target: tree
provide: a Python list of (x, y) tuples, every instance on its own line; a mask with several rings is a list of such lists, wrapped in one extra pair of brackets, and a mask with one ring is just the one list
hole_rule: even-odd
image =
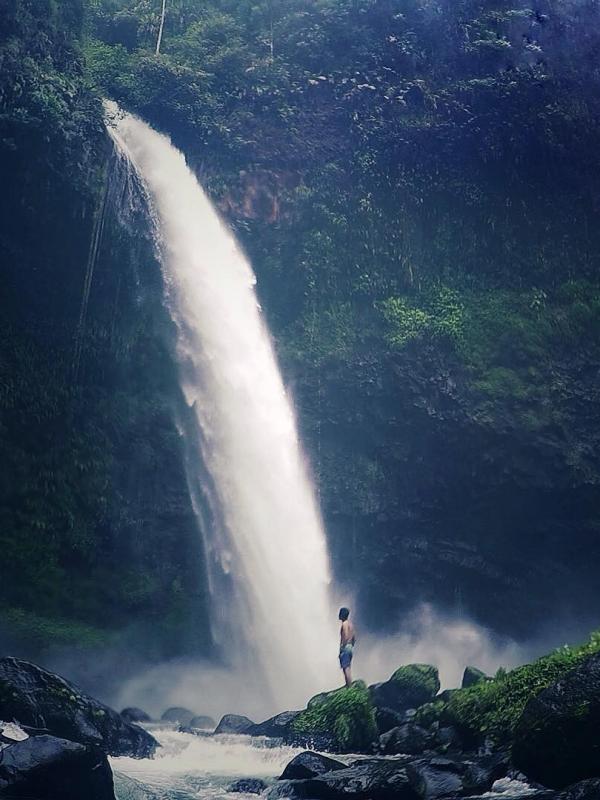
[(166, 0), (162, 0), (162, 6), (160, 22), (156, 46), (156, 56), (160, 55), (160, 50), (162, 39), (165, 19), (166, 13)]

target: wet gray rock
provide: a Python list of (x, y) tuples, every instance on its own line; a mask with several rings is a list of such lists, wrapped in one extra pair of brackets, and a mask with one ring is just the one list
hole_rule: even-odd
[(515, 766), (531, 779), (551, 788), (562, 789), (579, 781), (600, 777), (600, 654), (594, 654), (528, 702), (516, 727), (512, 753)]
[(286, 738), (290, 732), (291, 726), (294, 720), (301, 711), (285, 711), (258, 724), (253, 725), (245, 732), (253, 736), (279, 737)]
[(16, 742), (2, 749), (0, 763), (0, 797), (45, 800), (80, 800), (85, 797), (95, 800), (115, 800), (112, 773), (105, 753), (98, 748), (84, 745), (48, 735), (41, 735)]
[(398, 727), (406, 722), (405, 714), (385, 707), (376, 708), (376, 723), (378, 732), (380, 735), (385, 733), (394, 728)]
[(267, 787), (266, 782), (260, 779), (252, 778), (241, 779), (232, 783), (227, 787), (227, 791), (233, 793), (261, 794)]
[(279, 779), (282, 780), (288, 780), (307, 779), (328, 772), (346, 768), (345, 764), (322, 754), (312, 751), (306, 751), (297, 755), (288, 763)]
[(269, 790), (266, 796), (269, 800), (288, 797), (295, 798), (310, 798), (310, 800), (381, 800), (421, 800), (413, 786), (403, 765), (404, 761), (400, 759), (365, 759), (357, 762), (348, 767), (325, 773), (306, 780), (281, 781)]
[(215, 720), (208, 716), (204, 715), (197, 715), (190, 720), (189, 727), (194, 729), (209, 730), (214, 730), (216, 726)]
[(18, 721), (22, 726), (40, 731), (81, 744), (97, 746), (110, 755), (140, 758), (152, 756), (158, 744), (153, 736), (139, 726), (128, 722), (116, 711), (96, 700), (65, 679), (34, 664), (9, 657), (0, 659), (0, 718)]
[(247, 733), (249, 729), (255, 725), (253, 721), (243, 715), (228, 714), (222, 717), (215, 731), (215, 734), (242, 734)]
[(379, 737), (379, 746), (380, 752), (386, 755), (405, 754), (419, 755), (432, 746), (433, 742), (433, 735), (421, 727), (414, 723), (406, 723), (392, 729)]
[(121, 716), (128, 722), (136, 723), (139, 722), (150, 722), (151, 718), (146, 712), (139, 708), (135, 707), (127, 707), (121, 711)]
[(408, 764), (406, 770), (412, 784), (421, 800), (440, 800), (444, 798), (458, 798), (482, 794), (490, 790), (494, 781), (492, 770), (474, 761), (462, 761), (439, 757), (430, 759), (421, 759)]
[(198, 715), (194, 712), (182, 707), (171, 707), (164, 712), (161, 717), (162, 721), (174, 723), (178, 723), (185, 726), (190, 726), (191, 720)]
[(441, 727), (433, 734), (433, 745), (434, 749), (444, 752), (451, 750), (460, 750), (462, 743), (461, 738), (456, 729), (452, 726), (444, 726), (446, 727)]

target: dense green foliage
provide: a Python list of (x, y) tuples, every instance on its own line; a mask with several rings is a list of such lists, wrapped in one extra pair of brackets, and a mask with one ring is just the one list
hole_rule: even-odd
[(369, 749), (377, 734), (374, 710), (366, 684), (356, 680), (349, 688), (345, 687), (312, 699), (305, 710), (298, 715), (292, 725), (293, 733), (307, 741), (314, 740), (318, 742), (320, 737), (326, 737), (329, 747), (340, 752), (359, 752)]
[(419, 709), (415, 718), (418, 723), (430, 724), (436, 719), (456, 727), (470, 744), (480, 743), (488, 738), (501, 745), (509, 743), (512, 739), (516, 725), (528, 700), (558, 680), (567, 672), (580, 664), (590, 655), (600, 650), (600, 634), (596, 632), (586, 644), (575, 647), (565, 646), (531, 663), (507, 672), (501, 670), (494, 680), (481, 682), (471, 687), (453, 692), (448, 702), (436, 701)]
[[(597, 52), (600, 26), (598, 4), (476, 0), (389, 3), (384, 0), (314, 0), (246, 3), (241, 0), (171, 0), (160, 57), (154, 55), (159, 5), (135, 0), (94, 0), (88, 20), (86, 51), (90, 81), (173, 136), (236, 228), (258, 272), (260, 293), (298, 402), (301, 422), (321, 493), (338, 577), (360, 588), (360, 605), (373, 626), (391, 618), (388, 609), (408, 608), (420, 598), (465, 610), (504, 630), (525, 632), (583, 591), (582, 603), (596, 607), (591, 552), (598, 554), (598, 388), (593, 376), (600, 358), (600, 314), (595, 187), (599, 174), (600, 100)], [(527, 616), (521, 612), (525, 587), (534, 587)]]

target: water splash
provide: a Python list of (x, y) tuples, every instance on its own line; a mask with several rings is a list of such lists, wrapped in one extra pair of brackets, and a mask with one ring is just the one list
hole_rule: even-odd
[(189, 458), (188, 479), (199, 513), (204, 515), (216, 638), (225, 656), (244, 681), (244, 673), (259, 676), (265, 691), (265, 704), (275, 711), (304, 705), (308, 696), (339, 681), (335, 662), (336, 624), (328, 593), (330, 574), (323, 526), (299, 441), (292, 403), (286, 393), (255, 292), (255, 275), (236, 241), (211, 204), (182, 155), (169, 140), (133, 115), (120, 113), (114, 104), (106, 103), (110, 131), (118, 149), (137, 172), (147, 192), (154, 223), (156, 246), (163, 270), (166, 303), (177, 331), (176, 349), (181, 385), (196, 431), (187, 426)]

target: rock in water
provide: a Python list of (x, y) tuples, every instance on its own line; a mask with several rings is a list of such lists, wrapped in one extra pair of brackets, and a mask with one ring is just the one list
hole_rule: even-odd
[(341, 769), (345, 769), (346, 765), (341, 762), (316, 752), (312, 751), (306, 751), (297, 755), (288, 763), (279, 779), (282, 780), (287, 780), (308, 779), (324, 773)]
[(254, 722), (245, 716), (232, 714), (227, 714), (222, 717), (215, 731), (215, 734), (243, 734), (248, 732), (255, 724)]
[(425, 664), (410, 664), (401, 667), (395, 671), (388, 681), (369, 687), (373, 704), (377, 707), (389, 708), (395, 711), (404, 711), (411, 708), (416, 708), (433, 700), (440, 688), (438, 671), (436, 667)]
[(463, 688), (467, 688), (489, 680), (490, 679), (484, 672), (473, 666), (467, 666), (464, 670), (461, 687)]
[(241, 779), (231, 784), (227, 787), (227, 791), (232, 793), (261, 794), (267, 787), (266, 782), (261, 779), (253, 778), (249, 778), (247, 779)]
[(216, 726), (214, 719), (208, 716), (203, 715), (199, 715), (192, 718), (188, 727), (203, 730), (214, 730)]
[(34, 798), (38, 800), (79, 800), (86, 797), (95, 800), (115, 800), (112, 773), (105, 754), (99, 749), (47, 735), (41, 735), (18, 742), (4, 748), (0, 762), (0, 797), (15, 798)]
[(276, 800), (280, 798), (309, 798), (313, 800), (374, 800), (422, 800), (410, 781), (402, 760), (385, 760), (365, 759), (345, 768), (322, 774), (308, 780), (282, 781), (270, 789), (267, 794), (268, 800)]
[(590, 657), (528, 702), (516, 727), (512, 753), (515, 766), (530, 778), (554, 789), (561, 789), (579, 781), (600, 776), (600, 653)]
[(262, 736), (280, 738), (285, 738), (288, 734), (292, 724), (296, 718), (301, 713), (298, 711), (287, 711), (281, 713), (258, 724), (253, 725), (245, 732), (253, 736)]
[(15, 719), (22, 725), (44, 730), (55, 736), (88, 745), (96, 745), (110, 755), (140, 758), (152, 756), (158, 744), (155, 739), (146, 731), (137, 725), (131, 724), (114, 710), (82, 692), (79, 688), (57, 675), (28, 662), (7, 657), (0, 659), (0, 718)]
[(127, 707), (121, 711), (121, 715), (127, 722), (131, 722), (135, 723), (140, 722), (151, 722), (151, 717), (144, 711), (136, 707)]
[(189, 726), (192, 719), (198, 715), (194, 712), (182, 707), (171, 707), (164, 712), (161, 717), (161, 721), (183, 724), (181, 725)]
[(486, 769), (476, 762), (468, 762), (456, 761), (445, 758), (432, 758), (434, 759), (414, 761), (406, 767), (407, 773), (413, 786), (422, 800), (437, 800), (443, 798), (458, 798), (481, 794), (490, 790), (493, 784), (494, 778), (490, 769)]

